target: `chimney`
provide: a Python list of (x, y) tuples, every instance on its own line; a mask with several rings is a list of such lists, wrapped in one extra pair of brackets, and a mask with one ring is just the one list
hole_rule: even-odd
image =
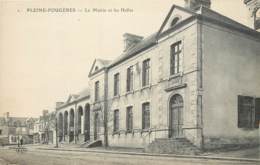
[(63, 103), (64, 105), (64, 102), (56, 102), (56, 108), (60, 107)]
[(185, 8), (195, 11), (199, 9), (201, 6), (205, 7), (210, 8), (211, 4), (211, 0), (185, 0)]
[(134, 45), (135, 45), (143, 39), (143, 37), (141, 36), (136, 35), (128, 33), (126, 33), (123, 35), (124, 41), (124, 51), (127, 51), (128, 49)]
[(48, 114), (48, 110), (43, 110), (42, 114), (43, 112), (43, 116), (46, 116)]
[(250, 21), (250, 23), (255, 30), (259, 32), (260, 32), (260, 0), (244, 0), (244, 2), (246, 5), (249, 11), (248, 17)]

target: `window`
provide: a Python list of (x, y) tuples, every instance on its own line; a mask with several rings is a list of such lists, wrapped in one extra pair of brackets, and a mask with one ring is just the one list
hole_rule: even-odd
[(133, 107), (131, 106), (129, 107), (127, 107), (126, 116), (126, 129), (129, 133), (130, 132), (133, 130), (133, 112), (132, 111)]
[(238, 96), (238, 127), (241, 128), (257, 128), (259, 127), (260, 113), (260, 98), (256, 98), (248, 96)]
[(99, 81), (96, 81), (95, 84), (95, 101), (99, 101), (99, 87), (100, 89), (99, 85)]
[(175, 17), (172, 21), (171, 23), (171, 27), (177, 24), (177, 22), (181, 19), (179, 17)]
[(118, 73), (114, 75), (114, 96), (120, 95), (119, 94), (119, 73)]
[(171, 51), (170, 66), (170, 74), (173, 75), (179, 73), (181, 68), (181, 41), (180, 41), (176, 43), (171, 46)]
[(150, 103), (144, 103), (142, 106), (142, 129), (149, 129), (150, 127)]
[(118, 132), (119, 130), (119, 110), (114, 110), (114, 133)]
[(142, 86), (146, 86), (149, 85), (149, 78), (150, 64), (150, 59), (146, 59), (148, 60), (143, 61), (143, 65), (142, 68), (143, 66), (142, 79)]
[(2, 130), (0, 130), (0, 135), (2, 135)]
[(127, 87), (126, 91), (128, 92), (133, 90), (133, 66), (129, 66), (131, 67), (127, 68), (127, 86), (126, 89)]

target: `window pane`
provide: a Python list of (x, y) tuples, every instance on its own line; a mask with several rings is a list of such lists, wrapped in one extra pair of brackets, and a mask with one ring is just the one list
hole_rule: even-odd
[(150, 107), (149, 103), (144, 103), (143, 106), (143, 114), (142, 112), (143, 116), (143, 123), (142, 121), (143, 125), (143, 129), (147, 129), (150, 128)]
[(119, 110), (115, 110), (114, 113), (114, 132), (119, 131)]

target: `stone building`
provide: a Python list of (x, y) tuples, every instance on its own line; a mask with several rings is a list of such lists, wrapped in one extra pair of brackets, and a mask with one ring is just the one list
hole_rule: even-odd
[(57, 102), (56, 105), (56, 117), (58, 122), (57, 127), (58, 125), (58, 141), (61, 143), (83, 143), (90, 140), (90, 126), (93, 127), (93, 125), (89, 123), (92, 121), (92, 114), (90, 111), (90, 96), (89, 89), (85, 89), (78, 94), (70, 94), (66, 102)]
[(56, 134), (56, 111), (50, 112), (47, 110), (43, 110), (42, 117), (41, 115), (37, 121), (35, 121), (34, 126), (33, 143), (50, 144), (55, 144)]
[(34, 142), (33, 141), (33, 129), (34, 123), (37, 119), (36, 118), (20, 117), (14, 117), (10, 116), (9, 112), (6, 112), (3, 117), (0, 117), (0, 144), (5, 144), (3, 145), (10, 144), (17, 144), (18, 140), (22, 138), (23, 138), (23, 141), (25, 144)]
[[(66, 136), (70, 135), (73, 142), (73, 135), (78, 135), (78, 128), (77, 123), (81, 123), (80, 128), (88, 131), (88, 137), (85, 141), (101, 140), (105, 145), (125, 147), (145, 148), (149, 151), (164, 152), (176, 152), (177, 145), (209, 149), (259, 144), (258, 130), (260, 115), (259, 103), (260, 91), (260, 64), (260, 32), (256, 22), (253, 29), (239, 23), (210, 9), (211, 4), (210, 0), (185, 0), (185, 7), (173, 5), (164, 21), (154, 34), (144, 37), (128, 33), (124, 34), (125, 50), (117, 59), (110, 61), (99, 59), (95, 60), (89, 74), (89, 96), (83, 99), (78, 95), (71, 95), (67, 102), (57, 109), (58, 118), (60, 125), (64, 125), (62, 137), (66, 140)], [(83, 112), (78, 110), (80, 104), (81, 110), (88, 105)], [(244, 2), (252, 8), (249, 0)], [(71, 123), (68, 128), (68, 117)], [(259, 21), (254, 16), (254, 21)], [(86, 124), (82, 124), (82, 119)]]

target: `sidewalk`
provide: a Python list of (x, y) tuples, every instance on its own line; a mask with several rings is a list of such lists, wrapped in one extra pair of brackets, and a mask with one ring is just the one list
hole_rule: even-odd
[(213, 153), (208, 152), (200, 155), (186, 155), (166, 154), (146, 153), (141, 149), (122, 148), (112, 147), (107, 148), (107, 149), (103, 147), (89, 148), (79, 148), (81, 147), (75, 145), (71, 146), (67, 145), (59, 146), (61, 147), (57, 148), (56, 149), (54, 145), (43, 145), (41, 146), (34, 146), (33, 148), (41, 150), (65, 151), (82, 152), (102, 153), (111, 154), (116, 154), (137, 155), (146, 156), (167, 157), (185, 158), (198, 159), (220, 160), (235, 161), (256, 162), (260, 162), (260, 156), (259, 152), (260, 148), (259, 147), (234, 151), (223, 152)]

